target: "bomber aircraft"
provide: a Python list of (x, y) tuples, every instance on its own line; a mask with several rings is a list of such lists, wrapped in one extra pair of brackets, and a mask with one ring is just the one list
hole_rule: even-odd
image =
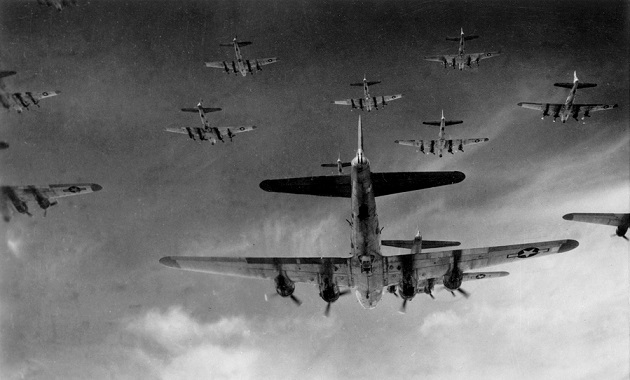
[(59, 11), (62, 11), (63, 7), (74, 6), (78, 6), (78, 0), (38, 0), (38, 3), (42, 5), (53, 6)]
[(450, 65), (453, 69), (458, 68), (462, 70), (465, 68), (471, 68), (472, 63), (476, 63), (479, 67), (479, 61), (485, 59), (491, 58), (501, 54), (500, 51), (476, 53), (470, 54), (465, 53), (464, 46), (464, 41), (475, 39), (479, 37), (478, 35), (473, 35), (465, 36), (462, 27), (460, 37), (446, 37), (446, 40), (451, 41), (459, 41), (458, 55), (445, 55), (427, 56), (423, 58), (425, 60), (443, 63), (445, 69)]
[(21, 92), (11, 93), (6, 91), (2, 78), (3, 78), (17, 74), (15, 71), (0, 71), (0, 102), (4, 108), (10, 110), (12, 109), (20, 113), (25, 109), (29, 110), (29, 106), (33, 104), (39, 107), (39, 101), (42, 99), (54, 96), (59, 95), (60, 91), (29, 92)]
[(31, 185), (25, 186), (0, 186), (0, 212), (6, 222), (10, 221), (11, 215), (9, 204), (19, 213), (31, 216), (27, 203), (35, 201), (44, 211), (44, 215), (46, 215), (47, 209), (52, 206), (57, 205), (56, 199), (69, 196), (86, 194), (102, 190), (100, 185), (92, 183), (76, 183), (74, 184), (54, 184), (46, 186), (35, 186)]
[(402, 98), (402, 94), (382, 96), (371, 96), (369, 92), (369, 86), (381, 83), (380, 81), (367, 81), (365, 74), (362, 83), (353, 83), (349, 86), (363, 86), (363, 98), (357, 98), (333, 101), (332, 104), (343, 105), (350, 105), (352, 109), (356, 109), (367, 110), (369, 113), (373, 108), (377, 110), (380, 105), (385, 106), (391, 101)]
[(343, 174), (343, 168), (351, 166), (351, 162), (342, 162), (340, 156), (339, 156), (337, 161), (335, 162), (337, 163), (325, 163), (320, 165), (323, 167), (336, 167), (339, 174)]
[(240, 72), (244, 78), (249, 73), (253, 75), (255, 71), (262, 71), (262, 66), (278, 62), (276, 57), (248, 60), (243, 58), (240, 51), (240, 47), (249, 45), (253, 42), (245, 41), (238, 41), (236, 36), (231, 44), (220, 44), (220, 46), (229, 47), (233, 47), (235, 52), (236, 60), (234, 61), (223, 61), (207, 62), (205, 63), (206, 67), (223, 69), (228, 74), (233, 73), (236, 75)]
[(564, 124), (572, 116), (577, 122), (580, 112), (582, 113), (582, 120), (590, 116), (590, 112), (593, 112), (618, 108), (617, 104), (612, 105), (602, 104), (574, 104), (577, 89), (594, 87), (598, 84), (590, 83), (580, 83), (577, 77), (576, 71), (574, 71), (574, 78), (573, 83), (554, 83), (555, 87), (569, 88), (570, 92), (564, 104), (548, 103), (535, 103), (521, 102), (517, 104), (522, 107), (542, 111), (542, 115), (541, 119), (551, 115), (554, 123), (559, 116)]
[[(459, 183), (466, 177), (460, 172), (408, 172), (372, 173), (368, 159), (364, 154), (361, 121), (359, 116), (358, 135), (358, 150), (352, 162), (350, 175), (323, 176), (266, 180), (259, 185), (264, 191), (350, 198), (351, 212), (349, 223), (351, 230), (350, 255), (335, 257), (216, 257), (168, 256), (160, 259), (160, 263), (169, 267), (185, 270), (245, 277), (274, 279), (277, 294), (283, 297), (290, 297), (298, 306), (301, 302), (293, 295), (296, 282), (315, 284), (319, 286), (319, 295), (328, 304), (324, 315), (328, 315), (332, 303), (353, 289), (360, 304), (368, 310), (376, 307), (386, 289), (396, 285), (409, 300), (421, 288), (429, 293), (434, 284), (443, 284), (448, 290), (457, 291), (464, 279), (482, 278), (491, 272), (467, 272), (471, 270), (499, 264), (513, 262), (536, 256), (543, 256), (568, 251), (578, 246), (578, 242), (573, 240), (561, 240), (504, 246), (433, 252), (429, 253), (417, 250), (410, 254), (385, 256), (381, 251), (381, 227), (377, 216), (375, 197)], [(454, 242), (435, 242), (432, 247), (452, 246)]]
[(625, 236), (630, 226), (630, 214), (595, 213), (571, 213), (563, 216), (563, 219), (573, 221), (615, 226), (617, 227), (615, 235), (628, 241), (629, 239)]
[(203, 107), (201, 99), (196, 108), (182, 108), (181, 111), (186, 112), (198, 112), (203, 126), (194, 128), (187, 127), (175, 128), (166, 128), (167, 132), (186, 134), (194, 141), (197, 137), (201, 141), (210, 141), (213, 146), (218, 140), (225, 143), (225, 137), (228, 137), (231, 142), (235, 134), (251, 131), (257, 128), (256, 126), (244, 126), (222, 127), (211, 127), (205, 116), (206, 113), (220, 111), (222, 108), (213, 108)]
[(443, 150), (447, 150), (449, 153), (454, 154), (453, 148), (455, 147), (459, 151), (463, 152), (463, 146), (485, 142), (489, 140), (488, 138), (451, 139), (445, 139), (445, 126), (464, 123), (460, 120), (445, 120), (444, 114), (442, 109), (442, 116), (440, 121), (426, 121), (422, 124), (440, 126), (438, 140), (395, 140), (395, 143), (402, 145), (417, 147), (419, 152), (426, 154), (436, 154), (436, 149), (440, 158), (443, 154)]

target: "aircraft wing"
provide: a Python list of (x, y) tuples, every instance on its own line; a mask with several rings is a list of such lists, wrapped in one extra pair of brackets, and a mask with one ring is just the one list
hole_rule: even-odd
[[(453, 264), (456, 256), (458, 257), (459, 267), (464, 272), (501, 264), (518, 263), (522, 260), (571, 251), (580, 244), (574, 240), (566, 239), (562, 240), (539, 242), (502, 246), (429, 252), (424, 252), (414, 255), (414, 269), (418, 279), (423, 280), (432, 278), (437, 279), (441, 278)], [(402, 261), (400, 256), (388, 256), (385, 268), (389, 268), (386, 273), (388, 285), (398, 284), (402, 274), (398, 264)]]
[[(453, 184), (463, 181), (465, 174), (453, 170), (452, 172), (406, 172), (372, 173), (371, 176), (373, 192), (375, 197), (393, 194), (429, 188)], [(262, 190), (273, 192), (351, 198), (351, 175), (336, 175), (334, 176), (319, 176), (296, 178), (266, 180), (259, 183)]]
[(389, 103), (391, 101), (396, 100), (402, 98), (402, 94), (395, 94), (397, 95), (378, 96), (372, 97), (372, 101), (373, 105), (379, 106), (383, 104)]
[[(165, 131), (173, 133), (188, 134), (187, 128), (183, 127), (178, 127), (180, 128), (166, 128)], [(192, 130), (194, 130), (194, 128), (189, 128)]]
[[(215, 61), (213, 62), (205, 62), (205, 66), (207, 67), (214, 68), (225, 69), (226, 65), (227, 64), (225, 63), (229, 61)], [(231, 61), (230, 62), (229, 60), (230, 64), (231, 66)]]
[(395, 140), (395, 143), (406, 146), (410, 146), (418, 148), (418, 152), (421, 152), (425, 154), (435, 153), (435, 148), (439, 146), (439, 140)]
[(22, 98), (23, 99), (34, 99), (37, 101), (42, 99), (59, 95), (62, 92), (58, 91), (44, 91), (42, 92), (28, 92), (14, 93), (14, 96), (17, 96)]
[(270, 64), (275, 63), (278, 61), (276, 57), (271, 57), (273, 58), (266, 58), (251, 60), (259, 65), (266, 65)]
[(490, 140), (487, 138), (471, 138), (467, 139), (462, 139), (450, 140), (453, 141), (453, 147), (457, 147), (461, 145), (463, 146), (476, 144), (485, 142)]
[(501, 52), (499, 51), (495, 51), (493, 52), (486, 52), (469, 54), (471, 63), (472, 62), (478, 62), (478, 61), (494, 57), (501, 54)]
[(627, 225), (629, 222), (630, 214), (623, 214), (601, 213), (571, 213), (563, 216), (563, 219), (568, 220), (589, 223), (605, 225), (618, 226)]
[(251, 131), (257, 128), (256, 126), (233, 126), (229, 127), (217, 127), (217, 128), (221, 133), (223, 135), (227, 135), (234, 134)]
[(565, 105), (564, 104), (542, 103), (535, 103), (521, 102), (516, 104), (524, 108), (532, 109), (544, 112), (549, 115), (556, 115), (562, 111)]
[(573, 104), (572, 109), (574, 113), (581, 112), (593, 112), (613, 109), (618, 107), (617, 103), (613, 105), (603, 104)]
[(53, 199), (82, 194), (86, 194), (98, 191), (102, 189), (100, 185), (92, 183), (78, 183), (74, 184), (53, 184), (46, 186), (9, 186), (19, 198), (24, 201), (36, 201), (38, 196), (40, 195), (48, 199)]
[(438, 55), (436, 56), (427, 56), (423, 57), (424, 60), (429, 61), (439, 62), (445, 64), (453, 62), (453, 59), (458, 56), (452, 55)]
[(349, 258), (335, 257), (304, 257), (300, 258), (284, 257), (205, 257), (183, 256), (169, 256), (159, 259), (160, 263), (166, 266), (178, 269), (207, 273), (241, 277), (270, 279), (274, 279), (282, 271), (291, 281), (305, 283), (318, 284), (319, 275), (326, 270), (333, 270), (333, 278), (338, 285), (347, 287), (351, 286), (350, 279)]

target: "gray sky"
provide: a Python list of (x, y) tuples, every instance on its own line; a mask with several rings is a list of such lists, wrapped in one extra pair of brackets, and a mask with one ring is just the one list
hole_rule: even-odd
[[(208, 378), (516, 378), (627, 378), (629, 374), (628, 243), (610, 236), (615, 228), (563, 221), (568, 212), (629, 212), (630, 156), (627, 3), (620, 1), (576, 2), (572, 1), (378, 2), (199, 2), (87, 1), (60, 13), (32, 1), (4, 1), (0, 6), (0, 69), (19, 72), (4, 82), (13, 91), (61, 90), (60, 96), (42, 101), (40, 109), (22, 114), (0, 112), (0, 138), (12, 145), (0, 154), (2, 185), (95, 182), (103, 186), (101, 193), (61, 200), (46, 216), (18, 216), (0, 228), (0, 377), (9, 379)], [(492, 268), (511, 272), (509, 277), (467, 284), (469, 300), (438, 292), (436, 301), (418, 295), (400, 316), (400, 299), (386, 296), (375, 310), (363, 310), (352, 296), (339, 299), (327, 320), (316, 287), (297, 285), (296, 295), (305, 302), (300, 308), (280, 297), (265, 303), (263, 294), (275, 292), (272, 282), (177, 271), (159, 265), (159, 257), (170, 255), (263, 256), (335, 256), (349, 253), (349, 200), (266, 193), (257, 186), (265, 178), (334, 174), (318, 164), (355, 155), (357, 113), (328, 102), (360, 95), (360, 89), (347, 86), (364, 76), (383, 82), (370, 90), (376, 95), (403, 93), (404, 98), (379, 111), (363, 115), (366, 154), (374, 171), (460, 170), (467, 175), (463, 183), (376, 199), (385, 239), (411, 239), (419, 225), (425, 239), (459, 240), (465, 248), (569, 238), (579, 240), (580, 248), (561, 255)], [(570, 82), (575, 69), (581, 81), (598, 83), (596, 88), (578, 91), (578, 102), (620, 104), (620, 109), (594, 114), (586, 123), (541, 121), (538, 113), (515, 106), (519, 101), (564, 102), (568, 90), (551, 86), (555, 82)], [(178, 108), (194, 106), (200, 100), (224, 111), (208, 114), (211, 124), (257, 124), (257, 130), (215, 147), (163, 132), (164, 127), (199, 125), (198, 115), (181, 113)], [(446, 130), (451, 137), (489, 137), (491, 141), (439, 159), (393, 143), (395, 139), (436, 138), (438, 129), (420, 122), (438, 119), (443, 108), (447, 118), (465, 121)], [(500, 49), (506, 54), (483, 62), (480, 68), (461, 73), (421, 59), (425, 55), (456, 52), (457, 44), (443, 40), (460, 30), (482, 36), (466, 44), (469, 53)], [(254, 43), (242, 49), (245, 58), (278, 57), (281, 61), (246, 79), (203, 67), (204, 60), (232, 59), (232, 50), (218, 47), (235, 36)]]

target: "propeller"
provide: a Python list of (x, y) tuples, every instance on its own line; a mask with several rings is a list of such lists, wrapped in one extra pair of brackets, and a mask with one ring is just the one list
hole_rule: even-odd
[[(302, 301), (292, 294), (288, 297), (298, 306), (302, 305)], [(270, 294), (265, 294), (264, 297), (266, 302), (268, 302), (270, 298), (279, 296), (279, 294), (277, 293), (272, 293)]]
[(616, 233), (611, 235), (612, 238), (616, 237), (620, 237), (626, 240), (626, 241), (630, 241), (625, 235), (617, 235)]
[(401, 307), (399, 311), (399, 313), (404, 314), (406, 313), (406, 305), (408, 301), (407, 299), (404, 299)]
[[(329, 316), (332, 302), (328, 302), (324, 313), (324, 316), (327, 317)], [(350, 293), (350, 290), (349, 289), (339, 292), (339, 297), (346, 295)]]

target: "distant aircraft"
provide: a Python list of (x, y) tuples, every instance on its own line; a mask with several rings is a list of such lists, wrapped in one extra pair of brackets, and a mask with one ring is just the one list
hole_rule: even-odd
[(9, 145), (8, 143), (4, 141), (0, 141), (0, 150), (5, 149), (6, 149), (10, 146)]
[[(283, 297), (290, 297), (298, 306), (301, 302), (293, 295), (296, 282), (318, 284), (320, 297), (327, 303), (324, 315), (328, 315), (332, 303), (353, 288), (360, 304), (367, 309), (375, 308), (385, 290), (397, 285), (403, 294), (411, 296), (418, 288), (441, 282), (448, 290), (457, 291), (465, 278), (483, 278), (488, 273), (466, 271), (504, 263), (513, 262), (535, 256), (543, 256), (568, 251), (576, 247), (579, 242), (572, 240), (563, 240), (495, 247), (386, 256), (381, 253), (381, 227), (377, 216), (375, 197), (453, 184), (461, 181), (466, 177), (460, 172), (415, 172), (371, 173), (369, 160), (364, 156), (361, 120), (359, 116), (358, 133), (358, 150), (352, 162), (350, 175), (341, 175), (265, 180), (259, 185), (264, 191), (350, 198), (351, 202), (351, 216), (348, 222), (351, 228), (350, 254), (339, 257), (215, 257), (169, 256), (160, 259), (161, 264), (178, 269), (235, 276), (274, 279), (277, 294)], [(446, 245), (453, 242), (439, 242)]]
[(572, 116), (577, 122), (580, 111), (582, 113), (582, 120), (590, 116), (590, 112), (593, 112), (618, 108), (617, 104), (612, 105), (602, 104), (575, 104), (574, 102), (577, 89), (594, 87), (598, 84), (588, 83), (580, 83), (577, 77), (576, 71), (574, 71), (574, 79), (573, 83), (555, 83), (554, 86), (571, 89), (569, 94), (564, 104), (546, 103), (533, 103), (521, 102), (517, 104), (522, 107), (537, 110), (543, 112), (541, 119), (551, 115), (554, 123), (559, 116), (564, 124)]
[(9, 206), (10, 203), (18, 213), (25, 214), (32, 216), (28, 207), (27, 202), (35, 202), (46, 212), (48, 208), (57, 204), (56, 199), (69, 196), (92, 193), (102, 189), (101, 185), (90, 183), (78, 183), (74, 184), (56, 184), (45, 186), (0, 186), (0, 210), (6, 223), (12, 218)]
[(460, 37), (446, 37), (446, 40), (451, 41), (459, 41), (459, 49), (457, 55), (448, 55), (426, 56), (423, 60), (439, 62), (443, 63), (445, 69), (450, 65), (453, 69), (458, 68), (461, 70), (471, 67), (472, 63), (476, 63), (479, 67), (479, 61), (485, 59), (491, 58), (501, 54), (500, 51), (466, 54), (464, 48), (464, 41), (475, 39), (480, 36), (475, 35), (465, 36), (462, 27)]
[(374, 81), (368, 82), (365, 75), (362, 83), (354, 83), (349, 86), (363, 86), (363, 98), (357, 98), (333, 101), (332, 103), (339, 105), (350, 105), (354, 109), (359, 109), (363, 110), (366, 109), (369, 113), (373, 108), (377, 110), (380, 105), (385, 106), (391, 101), (402, 98), (402, 94), (383, 96), (371, 96), (369, 92), (369, 86), (381, 83), (380, 81)]
[(59, 11), (62, 11), (63, 8), (66, 7), (73, 5), (74, 6), (78, 6), (78, 0), (38, 0), (38, 3), (42, 5), (53, 6)]
[(443, 150), (447, 150), (449, 153), (454, 154), (453, 148), (455, 147), (459, 151), (463, 152), (463, 146), (485, 142), (489, 140), (488, 138), (451, 139), (445, 139), (445, 126), (463, 123), (463, 121), (459, 120), (452, 121), (450, 120), (445, 120), (444, 114), (442, 109), (442, 116), (440, 121), (432, 121), (422, 122), (426, 125), (431, 125), (440, 126), (440, 128), (438, 140), (395, 140), (395, 143), (402, 145), (417, 147), (419, 152), (426, 154), (436, 154), (436, 149), (438, 152), (438, 156), (442, 157)]
[(236, 36), (231, 44), (220, 44), (220, 46), (229, 47), (233, 46), (235, 51), (236, 61), (223, 61), (207, 62), (205, 63), (206, 67), (223, 69), (228, 74), (232, 73), (237, 74), (240, 72), (242, 76), (246, 76), (248, 72), (254, 75), (254, 70), (259, 71), (263, 70), (261, 66), (271, 64), (277, 62), (277, 57), (248, 60), (243, 59), (239, 47), (244, 46), (251, 45), (253, 42), (246, 41), (238, 42)]
[(323, 167), (337, 167), (338, 173), (341, 174), (343, 173), (343, 168), (351, 166), (351, 162), (342, 162), (339, 155), (339, 157), (336, 163), (325, 163), (320, 165)]
[(225, 142), (224, 137), (228, 137), (231, 141), (235, 134), (246, 132), (256, 129), (256, 126), (245, 126), (223, 127), (211, 127), (205, 116), (206, 113), (220, 111), (222, 108), (211, 108), (203, 107), (201, 100), (195, 108), (182, 108), (181, 111), (186, 112), (198, 112), (202, 122), (202, 126), (194, 128), (187, 127), (175, 128), (167, 128), (166, 131), (169, 132), (183, 134), (187, 134), (190, 139), (194, 140), (198, 137), (200, 141), (210, 141), (213, 146), (218, 141)]
[(42, 99), (54, 96), (59, 95), (60, 91), (29, 92), (18, 93), (11, 93), (6, 91), (2, 78), (3, 78), (17, 74), (15, 71), (0, 71), (0, 102), (4, 108), (10, 110), (12, 109), (20, 113), (25, 109), (29, 109), (29, 105), (33, 104), (39, 107), (39, 101)]
[(628, 241), (628, 238), (625, 236), (630, 226), (630, 214), (595, 213), (571, 213), (563, 216), (563, 219), (573, 221), (614, 226), (618, 226), (615, 232), (616, 236), (620, 237)]

